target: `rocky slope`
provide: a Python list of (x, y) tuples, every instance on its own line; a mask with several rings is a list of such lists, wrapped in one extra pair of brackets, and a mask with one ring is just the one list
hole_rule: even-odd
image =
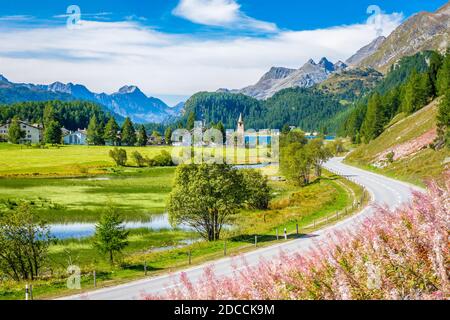
[(368, 57), (375, 53), (384, 42), (387, 39), (383, 36), (380, 36), (374, 40), (369, 44), (365, 46), (359, 50), (352, 56), (348, 59), (347, 58), (346, 63), (350, 66), (355, 66)]
[(278, 67), (271, 68), (255, 85), (249, 86), (239, 90), (235, 90), (219, 89), (218, 92), (223, 92), (240, 93), (262, 100), (268, 99), (278, 92), (284, 89), (297, 87), (308, 88), (327, 79), (331, 74), (342, 71), (348, 67), (344, 62), (340, 61), (334, 64), (329, 61), (325, 58), (322, 58), (319, 63), (315, 63), (312, 59), (307, 62), (300, 69), (293, 69)]
[(405, 56), (412, 55), (418, 52), (426, 50), (438, 50), (443, 51), (450, 46), (450, 3), (447, 4), (434, 13), (425, 12), (421, 12), (411, 17), (401, 25), (381, 44), (376, 52), (361, 61), (358, 66), (373, 67), (383, 72), (387, 71), (390, 66), (395, 63), (401, 58)]

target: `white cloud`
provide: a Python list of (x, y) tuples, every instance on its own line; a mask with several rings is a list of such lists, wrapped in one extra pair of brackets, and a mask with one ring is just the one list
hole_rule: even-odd
[(30, 20), (31, 20), (35, 17), (28, 15), (10, 15), (8, 16), (0, 16), (0, 21), (13, 22), (20, 22)]
[(277, 27), (275, 24), (254, 19), (248, 16), (240, 10), (240, 5), (234, 0), (180, 0), (178, 6), (173, 10), (173, 14), (191, 21), (198, 24), (231, 28), (259, 30), (269, 32), (277, 31)]
[[(361, 47), (367, 44), (377, 36), (377, 27), (369, 23), (306, 31), (285, 31), (276, 33), (269, 37), (240, 37), (220, 39), (207, 39), (193, 35), (163, 33), (143, 26), (135, 21), (113, 22), (95, 22), (84, 20), (80, 29), (69, 30), (64, 27), (52, 27), (28, 29), (0, 29), (0, 73), (15, 82), (50, 83), (56, 81), (81, 83), (98, 92), (113, 92), (125, 84), (136, 84), (145, 92), (154, 95), (188, 95), (205, 90), (212, 91), (222, 87), (239, 88), (255, 83), (271, 66), (300, 67), (310, 58), (319, 59), (324, 56), (333, 61), (346, 59)], [(386, 36), (400, 23), (401, 15), (385, 15), (381, 26)]]

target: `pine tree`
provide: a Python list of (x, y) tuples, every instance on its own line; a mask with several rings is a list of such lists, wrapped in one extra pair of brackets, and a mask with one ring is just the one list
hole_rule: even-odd
[(361, 129), (361, 134), (364, 139), (364, 142), (368, 142), (374, 139), (382, 133), (384, 125), (385, 120), (384, 115), (384, 109), (381, 100), (380, 95), (376, 93), (369, 100), (367, 108), (367, 112), (363, 123)]
[(137, 142), (138, 146), (146, 146), (148, 141), (148, 138), (146, 130), (144, 125), (141, 125), (139, 128), (139, 130), (137, 136)]
[(440, 103), (437, 117), (438, 135), (438, 141), (436, 144), (438, 148), (444, 145), (450, 148), (450, 88), (448, 88)]
[(450, 89), (450, 49), (449, 49), (444, 59), (443, 60), (442, 64), (437, 76), (437, 92), (439, 96), (444, 95), (446, 92), (449, 87)]
[(195, 117), (196, 117), (194, 112), (190, 112), (188, 117), (187, 124), (186, 126), (187, 130), (192, 130), (194, 128), (195, 122)]
[(61, 143), (62, 137), (62, 132), (60, 124), (56, 120), (52, 120), (52, 121), (46, 123), (45, 128), (44, 135), (44, 139), (45, 143), (52, 144), (52, 145), (59, 144)]
[(136, 133), (131, 120), (128, 116), (124, 122), (124, 123), (122, 127), (122, 144), (129, 146), (134, 146), (136, 143)]
[(43, 122), (44, 126), (46, 126), (51, 122), (56, 120), (57, 122), (55, 111), (53, 106), (51, 103), (47, 103), (45, 106), (43, 113)]
[(167, 127), (164, 134), (165, 138), (165, 142), (167, 145), (171, 145), (172, 143), (171, 138), (172, 140), (172, 134), (173, 132), (171, 127)]
[(88, 126), (87, 133), (87, 140), (90, 145), (102, 145), (104, 144), (103, 133), (103, 129), (101, 124), (97, 119), (96, 115), (94, 114), (91, 118)]
[(19, 144), (21, 141), (25, 136), (25, 131), (22, 131), (20, 127), (20, 123), (18, 119), (14, 117), (9, 127), (8, 134), (8, 141), (13, 144)]
[(105, 127), (104, 132), (104, 140), (108, 142), (112, 145), (118, 145), (120, 141), (119, 140), (118, 135), (119, 127), (114, 117), (112, 115)]
[(94, 247), (98, 249), (100, 253), (107, 254), (109, 258), (110, 263), (113, 264), (115, 254), (121, 252), (129, 244), (128, 240), (129, 232), (124, 229), (123, 222), (124, 222), (120, 215), (119, 211), (114, 206), (109, 206), (101, 217), (99, 222), (96, 226)]

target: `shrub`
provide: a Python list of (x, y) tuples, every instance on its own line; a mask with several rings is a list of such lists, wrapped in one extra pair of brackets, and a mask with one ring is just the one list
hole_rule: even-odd
[(439, 186), (435, 183), (430, 183), (427, 193), (415, 193), (411, 203), (393, 211), (383, 207), (376, 208), (376, 213), (366, 220), (355, 231), (329, 234), (329, 240), (302, 255), (291, 255), (281, 254), (280, 260), (263, 261), (256, 267), (246, 267), (242, 270), (235, 270), (233, 277), (219, 277), (214, 274), (212, 268), (207, 268), (204, 275), (198, 283), (192, 284), (185, 273), (181, 275), (181, 286), (168, 290), (165, 296), (147, 298), (184, 300), (197, 299), (225, 300), (230, 299), (262, 300), (267, 299), (318, 299), (335, 300), (359, 299), (363, 300), (376, 299), (448, 299), (450, 291), (448, 262), (450, 258), (448, 240), (448, 223), (450, 216), (450, 173), (446, 173), (446, 186)]
[(126, 150), (122, 149), (114, 148), (114, 149), (109, 151), (109, 155), (114, 161), (118, 166), (125, 166), (125, 165), (127, 161), (127, 155)]
[(148, 160), (143, 157), (138, 151), (134, 151), (131, 156), (133, 160), (139, 168), (140, 167), (144, 167), (146, 164)]
[(148, 165), (151, 167), (163, 167), (174, 166), (174, 163), (173, 163), (171, 154), (167, 151), (165, 150), (164, 149), (161, 153), (148, 161)]

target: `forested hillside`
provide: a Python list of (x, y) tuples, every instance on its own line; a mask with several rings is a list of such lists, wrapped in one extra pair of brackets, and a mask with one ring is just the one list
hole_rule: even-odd
[(324, 93), (316, 89), (293, 88), (282, 90), (267, 100), (261, 101), (241, 94), (223, 93), (209, 93), (205, 92), (199, 93), (191, 97), (187, 102), (185, 106), (186, 113), (184, 119), (185, 122), (191, 113), (195, 114), (196, 120), (205, 120), (206, 124), (215, 123), (221, 121), (226, 128), (235, 128), (237, 120), (241, 112), (243, 114), (247, 128), (260, 129), (269, 128), (280, 129), (285, 125), (297, 126), (305, 130), (320, 130), (327, 126), (329, 132), (335, 132), (337, 126), (332, 121), (333, 117), (346, 108), (339, 102), (339, 98), (333, 95)]
[(82, 101), (73, 101), (69, 102), (57, 101), (48, 101), (46, 102), (23, 102), (10, 105), (0, 105), (0, 123), (3, 123), (15, 117), (33, 123), (43, 123), (44, 115), (44, 110), (47, 105), (51, 105), (53, 107), (55, 120), (57, 121), (68, 130), (76, 130), (80, 128), (87, 128), (87, 127), (92, 116), (95, 115), (99, 121), (105, 124), (110, 116), (98, 105), (94, 103)]
[(450, 54), (443, 56), (436, 52), (429, 51), (404, 58), (395, 66), (391, 68), (391, 72), (384, 79), (373, 91), (370, 95), (364, 97), (355, 103), (351, 112), (339, 131), (340, 135), (352, 137), (353, 142), (358, 143), (362, 142), (367, 143), (376, 138), (383, 132), (386, 126), (396, 117), (409, 115), (421, 109), (437, 97), (444, 95), (450, 86)]

